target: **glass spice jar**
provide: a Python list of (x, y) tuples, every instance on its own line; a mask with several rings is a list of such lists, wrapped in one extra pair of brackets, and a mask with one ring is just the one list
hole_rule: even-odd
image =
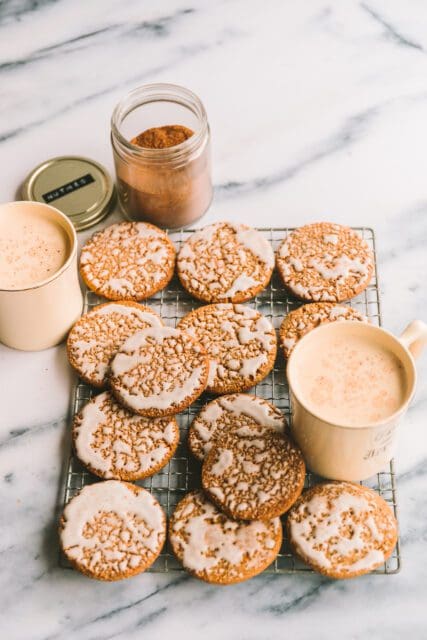
[[(210, 205), (213, 194), (211, 176), (210, 149), (210, 131), (206, 112), (200, 99), (191, 91), (183, 87), (171, 84), (150, 84), (138, 88), (131, 92), (116, 106), (111, 119), (111, 138), (117, 178), (117, 188), (120, 205), (126, 217), (134, 221), (147, 221), (161, 227), (176, 228), (190, 225), (204, 214)], [(132, 141), (143, 132), (154, 127), (162, 127), (168, 125), (180, 125), (195, 132), (182, 143), (162, 148), (140, 147)]]

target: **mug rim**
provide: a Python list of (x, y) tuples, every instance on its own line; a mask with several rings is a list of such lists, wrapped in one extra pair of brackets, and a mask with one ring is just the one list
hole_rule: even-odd
[(68, 217), (58, 209), (51, 205), (40, 202), (23, 200), (18, 200), (0, 204), (0, 213), (3, 208), (10, 207), (29, 205), (33, 207), (47, 209), (53, 212), (58, 218), (64, 222), (69, 232), (69, 237), (71, 241), (71, 249), (68, 257), (62, 266), (53, 274), (47, 278), (38, 282), (31, 286), (20, 288), (9, 289), (0, 287), (0, 293), (20, 293), (37, 289), (42, 287), (57, 279), (71, 264), (77, 252), (77, 235), (74, 225)]
[[(354, 320), (346, 320), (342, 322), (334, 322), (322, 324), (305, 334), (297, 343), (289, 356), (286, 366), (286, 376), (290, 392), (294, 395), (296, 399), (306, 412), (318, 420), (330, 426), (350, 430), (366, 430), (379, 427), (382, 427), (395, 420), (406, 410), (414, 395), (417, 381), (417, 371), (413, 355), (394, 334), (380, 326), (375, 325)], [(325, 330), (334, 330), (335, 327), (341, 327), (346, 325), (350, 325), (361, 328), (361, 330), (376, 331), (387, 335), (404, 350), (410, 364), (413, 375), (413, 383), (405, 401), (399, 407), (394, 413), (382, 419), (362, 426), (343, 424), (325, 418), (311, 410), (307, 406), (296, 391), (290, 380), (289, 371), (292, 360), (295, 353), (307, 337)], [(402, 359), (398, 356), (400, 361)]]

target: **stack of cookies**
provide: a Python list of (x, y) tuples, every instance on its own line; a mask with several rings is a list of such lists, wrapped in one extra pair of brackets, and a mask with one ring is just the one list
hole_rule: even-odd
[[(138, 574), (152, 565), (162, 550), (167, 534), (166, 515), (157, 500), (145, 489), (132, 483), (157, 473), (174, 456), (180, 437), (176, 415), (186, 409), (205, 392), (218, 396), (203, 406), (188, 431), (188, 449), (201, 464), (199, 488), (182, 497), (169, 522), (169, 542), (176, 556), (191, 575), (216, 584), (233, 584), (260, 573), (274, 561), (282, 545), (282, 515), (288, 512), (287, 529), (294, 551), (317, 571), (336, 577), (349, 577), (372, 570), (390, 556), (396, 540), (396, 524), (388, 506), (373, 491), (347, 483), (326, 483), (304, 493), (305, 465), (301, 452), (289, 437), (286, 420), (280, 410), (262, 398), (245, 393), (266, 377), (274, 366), (277, 350), (277, 335), (270, 321), (257, 310), (244, 304), (268, 286), (275, 263), (272, 247), (259, 232), (244, 225), (218, 222), (192, 234), (175, 257), (175, 247), (165, 232), (147, 223), (117, 223), (94, 235), (82, 250), (80, 262), (81, 275), (89, 289), (109, 300), (86, 313), (71, 329), (67, 342), (68, 359), (82, 380), (100, 390), (73, 419), (72, 434), (75, 454), (91, 473), (104, 481), (88, 485), (66, 506), (60, 522), (61, 547), (73, 566), (89, 576), (103, 580), (116, 580)], [(375, 265), (368, 247), (354, 231), (336, 224), (318, 223), (297, 229), (281, 244), (275, 261), (285, 288), (306, 303), (285, 317), (279, 331), (280, 347), (287, 358), (298, 340), (320, 323), (341, 320), (368, 321), (359, 312), (341, 303), (360, 293), (369, 283)], [(154, 310), (140, 303), (168, 285), (176, 268), (180, 284), (194, 298), (203, 303), (181, 319), (176, 328), (168, 326)]]
[(282, 528), (279, 516), (286, 512), (301, 494), (305, 477), (305, 467), (301, 453), (288, 437), (285, 417), (278, 409), (264, 399), (243, 392), (220, 396), (205, 405), (194, 420), (189, 430), (188, 443), (191, 452), (202, 463), (201, 476), (202, 491), (191, 492), (179, 503), (170, 521), (170, 541), (175, 554), (190, 573), (208, 582), (220, 584), (229, 584), (241, 581), (261, 572), (273, 562), (280, 550), (282, 539)]

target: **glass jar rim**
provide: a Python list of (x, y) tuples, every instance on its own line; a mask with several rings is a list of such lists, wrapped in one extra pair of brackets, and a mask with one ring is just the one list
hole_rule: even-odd
[[(126, 94), (114, 108), (111, 119), (112, 139), (119, 143), (120, 147), (137, 157), (153, 161), (177, 160), (197, 150), (203, 143), (209, 130), (207, 114), (203, 104), (196, 94), (183, 86), (167, 83), (153, 83), (140, 86)], [(137, 146), (124, 137), (119, 128), (124, 119), (134, 110), (146, 103), (158, 102), (175, 102), (184, 106), (195, 114), (201, 125), (188, 139), (174, 146), (157, 149)]]

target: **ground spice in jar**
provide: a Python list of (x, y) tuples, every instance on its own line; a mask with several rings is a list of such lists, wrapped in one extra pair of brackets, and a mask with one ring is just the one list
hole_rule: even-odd
[[(116, 171), (118, 200), (123, 213), (129, 220), (150, 222), (161, 227), (174, 229), (191, 225), (205, 213), (211, 202), (213, 194), (210, 157), (210, 131), (205, 109), (197, 96), (186, 88), (167, 84), (157, 84), (140, 87), (129, 94), (115, 107), (112, 118), (111, 139)], [(148, 128), (155, 117), (162, 118), (165, 124)], [(184, 117), (190, 128), (181, 123)]]
[(159, 127), (154, 127), (146, 130), (134, 137), (131, 141), (132, 144), (145, 148), (160, 149), (176, 146), (184, 142), (194, 134), (193, 130), (181, 125), (166, 125)]
[[(174, 161), (172, 154), (163, 161), (159, 159), (154, 163), (150, 163), (150, 158), (137, 161), (122, 162), (116, 156), (116, 167), (120, 201), (130, 219), (147, 221), (162, 227), (175, 228), (185, 226), (195, 221), (208, 207), (212, 197), (209, 157), (207, 153), (195, 153), (194, 158), (190, 155), (188, 159)], [(182, 125), (166, 125), (147, 129), (130, 140), (131, 144), (143, 149), (159, 150), (159, 153), (173, 154), (175, 147), (193, 137), (194, 131)]]

